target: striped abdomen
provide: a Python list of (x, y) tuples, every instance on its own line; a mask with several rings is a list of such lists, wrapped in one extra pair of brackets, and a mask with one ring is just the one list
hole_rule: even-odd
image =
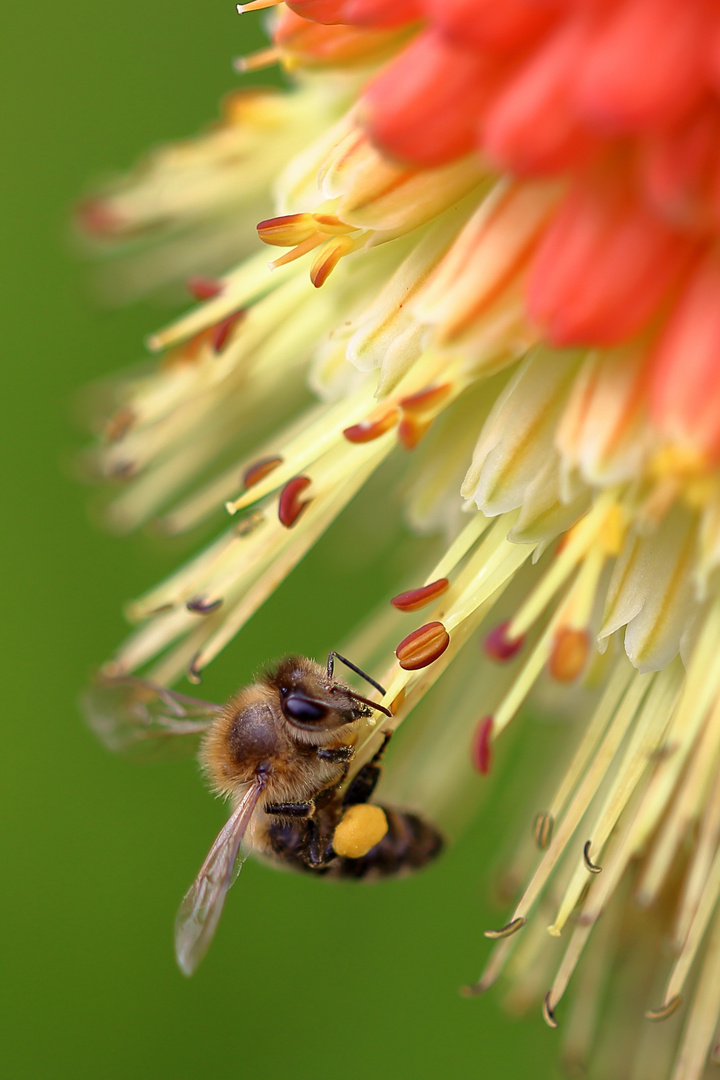
[(383, 839), (360, 858), (340, 857), (330, 851), (328, 860), (320, 865), (311, 861), (308, 854), (309, 840), (309, 826), (307, 821), (277, 822), (269, 827), (267, 837), (269, 842), (265, 853), (288, 868), (337, 878), (366, 879), (402, 875), (420, 869), (439, 855), (444, 845), (443, 838), (436, 828), (412, 812), (383, 807), (388, 823), (388, 830)]

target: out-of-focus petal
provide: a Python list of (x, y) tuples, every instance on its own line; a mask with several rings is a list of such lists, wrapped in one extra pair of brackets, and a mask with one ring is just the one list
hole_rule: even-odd
[(692, 446), (706, 453), (715, 461), (720, 457), (720, 256), (713, 250), (698, 268), (675, 307), (653, 359), (652, 378), (650, 391), (652, 414), (662, 433), (670, 439)]
[(639, 151), (639, 171), (641, 183), (648, 201), (664, 219), (676, 226), (690, 230), (703, 230), (720, 224), (720, 205), (713, 198), (715, 184), (720, 168), (720, 111), (715, 103), (697, 112), (687, 123), (677, 127), (670, 132), (651, 138), (644, 142)]
[(346, 24), (381, 29), (393, 28), (419, 20), (423, 14), (421, 0), (288, 0), (287, 7), (305, 19), (325, 24)]
[(704, 73), (698, 59), (702, 54), (710, 7), (705, 0), (684, 3), (677, 0), (627, 0), (623, 3), (611, 5), (607, 18), (595, 27), (579, 72), (576, 102), (579, 112), (595, 126), (609, 133), (665, 129), (685, 115), (700, 102), (705, 90)]
[(634, 200), (623, 187), (609, 182), (604, 186), (577, 186), (550, 225), (533, 262), (527, 294), (529, 312), (555, 345), (613, 344), (638, 331), (647, 323), (689, 262), (693, 250), (690, 241), (668, 227)]
[(425, 167), (442, 165), (474, 149), (478, 117), (485, 108), (498, 82), (502, 67), (498, 61), (455, 48), (434, 32), (426, 32), (418, 38), (369, 85), (364, 98), (368, 129), (374, 142), (393, 157), (411, 161)]
[(440, 0), (425, 0), (424, 6), (434, 28), (449, 40), (462, 47), (467, 47), (468, 43), (479, 48), (488, 48), (502, 51), (520, 48), (531, 43), (552, 25), (563, 5), (552, 0), (538, 4), (535, 0)]
[(516, 173), (552, 173), (585, 161), (599, 145), (598, 140), (582, 123), (573, 106), (572, 93), (587, 47), (590, 31), (584, 19), (575, 19), (563, 24), (518, 70), (479, 124), (480, 145), (495, 163)]

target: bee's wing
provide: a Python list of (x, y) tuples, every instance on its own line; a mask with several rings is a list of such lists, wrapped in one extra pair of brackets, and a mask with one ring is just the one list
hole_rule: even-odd
[(177, 962), (185, 975), (191, 975), (206, 952), (214, 935), (223, 907), (226, 895), (236, 877), (244, 858), (241, 845), (264, 785), (258, 781), (248, 787), (240, 802), (215, 840), (195, 880), (184, 897), (177, 915), (175, 927), (175, 943)]
[(131, 676), (100, 676), (81, 698), (81, 706), (89, 727), (108, 749), (144, 759), (185, 756), (196, 751), (199, 737), (223, 710), (221, 706), (180, 694), (152, 682)]

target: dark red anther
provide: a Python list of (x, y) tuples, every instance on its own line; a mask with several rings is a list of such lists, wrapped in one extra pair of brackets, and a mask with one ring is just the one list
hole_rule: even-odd
[(243, 318), (245, 312), (242, 309), (228, 316), (215, 325), (213, 329), (212, 346), (214, 351), (219, 354), (226, 342), (230, 332), (237, 322)]
[(449, 582), (447, 578), (442, 578), (424, 586), (404, 592), (392, 598), (391, 604), (399, 610), (406, 612), (412, 612), (422, 608), (444, 593), (449, 588)]
[(126, 223), (117, 213), (110, 201), (99, 198), (91, 198), (82, 202), (77, 209), (77, 221), (81, 228), (89, 234), (100, 237), (110, 237), (120, 235), (125, 228)]
[(242, 478), (243, 485), (246, 490), (256, 485), (283, 463), (283, 458), (278, 455), (266, 457), (258, 460), (249, 466), (245, 471)]
[(186, 282), (186, 289), (195, 300), (204, 301), (212, 299), (221, 294), (224, 288), (223, 283), (217, 279), (199, 276), (190, 277)]
[(120, 441), (134, 424), (136, 419), (136, 415), (133, 409), (129, 406), (125, 406), (116, 412), (108, 421), (105, 428), (105, 436), (108, 442), (116, 442)]
[(344, 437), (352, 443), (366, 443), (378, 438), (395, 426), (399, 415), (398, 409), (393, 406), (387, 409), (343, 430)]
[(450, 637), (443, 623), (438, 620), (424, 625), (405, 637), (396, 648), (396, 655), (401, 668), (408, 670), (417, 670), (428, 666), (440, 657), (446, 650), (450, 642)]
[(524, 635), (514, 639), (508, 637), (507, 632), (510, 622), (506, 620), (489, 632), (484, 641), (484, 651), (491, 658), (498, 661), (507, 661), (511, 659), (517, 654), (524, 644)]
[(281, 523), (288, 528), (293, 526), (312, 499), (302, 500), (298, 497), (311, 483), (310, 477), (298, 476), (290, 480), (283, 488), (280, 494), (278, 505), (278, 515)]
[(186, 602), (186, 607), (190, 612), (201, 615), (208, 615), (219, 609), (223, 603), (223, 598), (219, 598), (214, 600), (209, 600), (203, 596), (198, 596), (191, 599)]
[(435, 413), (438, 407), (448, 396), (453, 388), (448, 382), (437, 386), (432, 386), (404, 398), (399, 403), (400, 407), (405, 411), (415, 414)]
[(405, 416), (400, 422), (398, 426), (398, 439), (406, 449), (411, 450), (415, 448), (430, 428), (433, 419), (420, 419), (410, 416)]
[(486, 716), (478, 724), (471, 746), (472, 762), (475, 768), (483, 775), (487, 775), (490, 770), (492, 757), (491, 744), (491, 738), (494, 721), (493, 716)]
[(202, 669), (198, 667), (198, 663), (201, 654), (198, 652), (193, 657), (190, 662), (186, 671), (186, 677), (188, 681), (195, 685), (199, 685), (202, 681), (202, 677), (201, 673)]

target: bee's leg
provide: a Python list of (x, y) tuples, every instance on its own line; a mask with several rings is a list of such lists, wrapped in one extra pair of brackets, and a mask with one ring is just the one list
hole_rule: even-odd
[(332, 846), (332, 842), (339, 817), (336, 807), (330, 806), (319, 812), (307, 822), (307, 834), (306, 861), (308, 866), (313, 869), (321, 869), (325, 867), (336, 857)]
[(307, 802), (303, 803), (281, 803), (269, 804), (264, 807), (265, 813), (273, 815), (302, 818), (307, 818), (313, 813), (314, 807), (312, 803)]
[(360, 769), (347, 788), (343, 800), (343, 807), (364, 803), (368, 801), (377, 785), (382, 771), (381, 760), (392, 734), (387, 733), (380, 747), (372, 759)]
[(333, 748), (318, 748), (316, 752), (318, 757), (324, 760), (336, 763), (342, 763), (349, 762), (354, 755), (354, 747), (350, 746), (340, 746)]

